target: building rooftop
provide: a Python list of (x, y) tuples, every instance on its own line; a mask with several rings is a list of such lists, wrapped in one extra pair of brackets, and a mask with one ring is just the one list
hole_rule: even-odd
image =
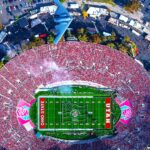
[(146, 35), (145, 39), (149, 41), (150, 41), (150, 35)]
[(28, 20), (26, 20), (28, 19), (24, 17), (20, 19), (19, 18), (18, 23), (21, 28), (24, 28), (28, 26), (29, 24)]
[(118, 19), (119, 18), (119, 14), (111, 11), (110, 14), (111, 17)]
[(129, 23), (129, 25), (137, 29), (142, 29), (142, 24), (137, 21), (133, 20), (132, 19)]
[(57, 8), (57, 6), (56, 5), (53, 5), (49, 6), (45, 6), (40, 8), (40, 12), (42, 13), (46, 13), (49, 12), (52, 16), (54, 14)]
[(5, 31), (1, 31), (0, 34), (0, 43), (3, 42), (4, 38), (8, 35), (7, 34)]
[(31, 21), (31, 26), (32, 28), (38, 25), (39, 24), (41, 24), (43, 22), (38, 18)]
[(108, 21), (108, 22), (118, 26), (119, 22), (119, 20), (114, 18), (110, 17)]
[(128, 18), (126, 16), (120, 15), (119, 20), (126, 22), (128, 21)]
[(89, 15), (100, 17), (98, 16), (102, 15), (108, 15), (108, 10), (106, 8), (94, 7), (90, 7), (87, 12)]
[(140, 36), (140, 33), (134, 30), (132, 30), (132, 33), (137, 34), (135, 35)]
[(79, 8), (79, 4), (78, 4), (74, 2), (69, 2), (71, 3), (68, 3), (69, 8), (74, 9), (78, 9)]
[(43, 24), (39, 24), (37, 25), (32, 28), (32, 32), (34, 35), (45, 34), (47, 33), (47, 31), (44, 25)]

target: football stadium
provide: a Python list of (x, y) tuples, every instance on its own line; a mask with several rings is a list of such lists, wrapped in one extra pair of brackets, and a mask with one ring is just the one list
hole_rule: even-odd
[(102, 45), (83, 42), (61, 42), (56, 45), (44, 45), (26, 51), (16, 56), (3, 66), (0, 72), (0, 103), (1, 107), (0, 112), (0, 117), (1, 121), (0, 128), (0, 149), (17, 150), (23, 149), (34, 150), (38, 149), (43, 150), (49, 149), (54, 150), (60, 149), (65, 150), (105, 150), (110, 149), (114, 150), (118, 149), (144, 149), (149, 141), (149, 107), (150, 79), (148, 74), (144, 68), (126, 54)]
[(111, 135), (115, 132), (115, 125), (118, 121), (120, 119), (121, 111), (114, 99), (116, 95), (115, 92), (107, 89), (97, 89), (92, 87), (82, 86), (64, 85), (62, 86), (56, 87), (48, 89), (41, 89), (35, 96), (37, 100), (33, 105), (30, 110), (30, 117), (32, 121), (37, 127), (37, 131), (43, 135), (53, 136), (61, 139), (72, 140), (80, 140), (98, 137), (98, 136)]

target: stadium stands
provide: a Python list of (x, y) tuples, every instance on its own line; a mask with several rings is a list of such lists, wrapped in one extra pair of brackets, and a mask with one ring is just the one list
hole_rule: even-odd
[[(18, 150), (27, 149), (35, 150), (40, 149), (42, 150), (49, 149), (53, 150), (58, 149), (76, 150), (81, 149), (86, 150), (115, 149), (141, 149), (145, 148), (150, 140), (149, 133), (149, 125), (150, 121), (148, 117), (150, 113), (147, 106), (148, 104), (150, 89), (150, 78), (146, 70), (135, 61), (126, 55), (118, 51), (105, 46), (95, 44), (80, 42), (67, 42), (56, 45), (45, 45), (27, 51), (17, 56), (6, 64), (0, 71), (0, 107), (0, 146), (10, 149)], [(16, 106), (20, 99), (30, 102), (34, 97), (35, 90), (41, 85), (45, 85), (57, 82), (65, 81), (66, 80), (79, 80), (95, 82), (110, 88), (117, 90), (120, 97), (128, 98), (132, 104), (133, 110), (133, 118), (127, 127), (120, 123), (117, 124), (117, 135), (111, 138), (97, 139), (94, 141), (89, 141), (85, 144), (81, 144), (80, 140), (77, 145), (67, 144), (62, 141), (57, 141), (50, 138), (42, 139), (37, 139), (35, 136), (34, 131), (27, 132), (23, 127), (18, 124), (16, 116)]]

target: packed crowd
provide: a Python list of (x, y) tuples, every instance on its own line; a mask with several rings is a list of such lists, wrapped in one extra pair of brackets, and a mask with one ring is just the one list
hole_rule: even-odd
[[(0, 114), (0, 122), (1, 120), (0, 129), (0, 146), (7, 149), (16, 150), (30, 149), (35, 150), (40, 149), (44, 150), (49, 149), (53, 150), (58, 149), (76, 150), (80, 149), (87, 150), (115, 149), (142, 149), (147, 147), (150, 140), (149, 133), (150, 132), (148, 124), (150, 123), (150, 119), (148, 117), (150, 113), (148, 109), (148, 101), (150, 98), (150, 78), (145, 69), (135, 61), (126, 55), (121, 53), (118, 51), (105, 46), (95, 44), (80, 42), (67, 42), (56, 45), (44, 45), (27, 51), (17, 56), (6, 64), (0, 71), (0, 107), (1, 105)], [(116, 136), (102, 139), (97, 139), (94, 141), (89, 141), (81, 144), (81, 142), (74, 144), (53, 140), (50, 138), (37, 139), (35, 136), (34, 131), (27, 132), (24, 128), (19, 125), (16, 116), (16, 107), (19, 100), (24, 100), (30, 102), (34, 97), (35, 90), (39, 87), (49, 85), (56, 82), (66, 81), (70, 80), (74, 81), (79, 80), (92, 82), (100, 84), (112, 89), (116, 89), (120, 96), (131, 101), (133, 112), (133, 117), (129, 124), (126, 126), (120, 123), (116, 124)]]

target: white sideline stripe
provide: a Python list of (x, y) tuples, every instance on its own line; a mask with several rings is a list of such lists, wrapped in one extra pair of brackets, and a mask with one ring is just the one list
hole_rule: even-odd
[(51, 96), (39, 96), (38, 99), (43, 98), (93, 98), (93, 96), (57, 96), (53, 95)]
[(103, 85), (93, 82), (88, 81), (76, 80), (77, 81), (71, 80), (65, 80), (67, 81), (62, 81), (49, 84), (45, 86), (44, 85), (39, 87), (38, 86), (38, 90), (37, 88), (35, 92), (36, 93), (40, 91), (44, 91), (42, 90), (46, 91), (50, 89), (48, 88), (53, 88), (58, 86), (69, 85), (82, 85), (86, 86), (86, 85), (91, 87), (102, 88), (104, 89), (102, 90), (109, 91), (113, 91), (113, 90)]
[(48, 128), (44, 129), (38, 129), (41, 131), (60, 131), (63, 130), (68, 131), (72, 130), (71, 131), (76, 130), (80, 131), (78, 130), (83, 131), (83, 130), (86, 131), (92, 131), (94, 129), (90, 128), (86, 128), (86, 129), (81, 128), (77, 128), (73, 129), (75, 128), (70, 129), (62, 128)]
[(39, 104), (40, 106), (39, 101), (39, 97), (38, 99), (38, 129), (40, 129), (40, 123), (39, 119), (40, 121), (40, 115), (39, 113), (40, 109), (39, 111), (40, 107)]

